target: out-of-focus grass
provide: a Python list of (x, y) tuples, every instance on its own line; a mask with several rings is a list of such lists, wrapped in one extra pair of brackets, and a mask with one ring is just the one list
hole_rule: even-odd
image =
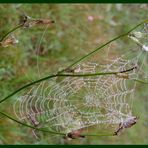
[[(37, 66), (40, 71), (40, 78), (54, 72), (65, 66), (70, 64), (73, 61), (87, 53), (103, 43), (104, 43), (115, 36), (128, 30), (132, 26), (148, 18), (147, 12), (148, 6), (145, 4), (136, 4), (132, 5), (126, 4), (88, 4), (78, 4), (74, 5), (70, 4), (12, 4), (4, 4), (0, 6), (0, 36), (1, 36), (18, 24), (19, 16), (24, 12), (28, 15), (34, 18), (50, 18), (55, 20), (55, 24), (47, 29), (41, 43), (39, 50), (42, 53), (38, 54), (38, 66), (37, 65), (37, 49), (46, 26), (37, 27), (28, 29), (20, 29), (13, 34), (19, 39), (19, 44), (13, 47), (4, 48), (0, 48), (0, 93), (1, 99), (3, 98), (16, 89), (25, 84), (39, 78)], [(138, 85), (138, 91), (134, 103), (134, 110), (140, 117), (138, 124), (126, 131), (119, 137), (90, 137), (83, 140), (72, 140), (66, 144), (148, 144), (147, 136), (148, 130), (147, 119), (148, 108), (146, 104), (147, 94), (147, 86)], [(36, 140), (31, 134), (31, 130), (21, 126), (5, 118), (0, 118), (0, 143), (3, 144), (64, 144), (62, 138), (49, 138), (48, 134), (42, 134), (40, 139)], [(0, 109), (6, 112), (9, 110), (7, 103), (13, 103), (9, 101), (0, 105)], [(123, 41), (119, 46), (124, 46), (127, 41)]]

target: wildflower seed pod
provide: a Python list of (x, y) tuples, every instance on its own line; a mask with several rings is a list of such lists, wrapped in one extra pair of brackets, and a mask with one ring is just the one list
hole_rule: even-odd
[(42, 25), (46, 24), (50, 25), (50, 24), (54, 23), (54, 21), (49, 19), (35, 19), (37, 20), (33, 20), (31, 21), (32, 25)]

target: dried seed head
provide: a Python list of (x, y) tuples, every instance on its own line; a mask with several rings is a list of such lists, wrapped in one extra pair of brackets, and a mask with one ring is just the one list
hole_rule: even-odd
[(6, 47), (17, 44), (19, 41), (13, 36), (9, 36), (6, 38), (1, 42), (0, 43), (2, 47)]
[(34, 19), (36, 20), (31, 20), (26, 24), (30, 27), (32, 27), (40, 25), (50, 25), (54, 23), (54, 21), (49, 19)]
[(50, 25), (56, 22), (52, 21), (54, 20), (48, 19), (34, 19), (26, 15), (25, 15), (21, 17), (20, 18), (20, 25), (21, 23), (24, 28), (29, 28), (39, 25), (47, 25), (45, 24)]
[(35, 25), (40, 25), (49, 24), (49, 25), (53, 23), (54, 23), (54, 21), (49, 19), (38, 19), (31, 21), (34, 22)]
[(114, 132), (114, 135), (118, 135), (123, 129), (132, 127), (132, 126), (136, 124), (139, 118), (135, 116), (131, 116), (133, 117), (130, 117), (126, 119), (122, 122), (119, 124), (119, 128)]
[(86, 136), (82, 135), (81, 134), (83, 130), (81, 129), (77, 130), (76, 130), (68, 133), (65, 138), (77, 139), (78, 138), (86, 138), (84, 137)]

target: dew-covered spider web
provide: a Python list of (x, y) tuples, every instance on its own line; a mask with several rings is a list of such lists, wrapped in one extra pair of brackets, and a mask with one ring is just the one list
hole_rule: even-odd
[[(129, 52), (123, 55), (117, 56), (119, 57), (107, 58), (103, 64), (92, 61), (87, 61), (76, 65), (71, 73), (75, 75), (80, 74), (88, 74), (100, 72), (119, 72), (118, 74), (104, 75), (95, 76), (79, 77), (58, 77), (36, 84), (30, 88), (26, 89), (16, 100), (13, 106), (14, 111), (17, 118), (19, 120), (34, 126), (47, 128), (51, 131), (68, 134), (67, 133), (81, 129), (84, 129), (96, 125), (102, 126), (117, 125), (124, 121), (127, 118), (133, 116), (132, 107), (133, 105), (134, 93), (136, 89), (136, 83), (134, 80), (140, 78), (138, 77), (144, 73), (144, 76), (147, 77), (147, 73), (145, 71), (145, 67), (147, 63), (147, 51), (140, 46), (135, 45), (134, 51), (137, 47), (138, 50), (133, 58), (128, 57)], [(147, 35), (146, 26), (141, 33), (146, 33), (143, 35)], [(142, 45), (146, 46), (146, 40)], [(139, 41), (141, 39), (139, 36)]]
[[(131, 112), (132, 96), (134, 92), (134, 89), (127, 86), (127, 81), (126, 77), (132, 78), (136, 78), (136, 68), (127, 75), (114, 75), (106, 76), (84, 77), (79, 78), (77, 77), (69, 77), (65, 78), (58, 83), (55, 80), (54, 84), (50, 85), (51, 82), (44, 82), (40, 84), (35, 86), (24, 95), (18, 98), (19, 99), (15, 102), (14, 109), (20, 112), (15, 113), (19, 120), (23, 120), (27, 122), (31, 122), (37, 125), (42, 122), (46, 127), (50, 126), (50, 129), (54, 131), (67, 133), (72, 131), (97, 124), (117, 124), (129, 116), (131, 116)], [(122, 71), (131, 68), (136, 61), (124, 61), (122, 58), (118, 58), (108, 65), (100, 65), (96, 63), (86, 63), (78, 66), (75, 73), (94, 73), (101, 69), (106, 69), (101, 71), (103, 72)]]

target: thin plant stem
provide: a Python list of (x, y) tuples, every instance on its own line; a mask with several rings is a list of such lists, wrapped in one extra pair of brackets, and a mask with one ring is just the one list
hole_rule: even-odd
[(134, 81), (144, 84), (148, 84), (148, 82), (142, 81), (144, 80), (137, 79), (133, 79)]
[[(112, 42), (119, 39), (120, 38), (126, 36), (131, 32), (143, 24), (148, 22), (148, 20), (145, 20), (143, 21), (137, 25), (135, 26), (127, 32), (120, 35), (116, 37), (102, 45), (97, 48), (91, 52), (84, 56), (79, 59), (70, 65), (66, 68), (67, 70), (68, 69), (79, 63), (85, 59), (89, 57), (93, 54), (97, 52), (99, 50), (106, 46)], [(64, 69), (59, 72), (60, 73), (64, 72), (64, 70), (66, 70)]]
[(9, 94), (8, 96), (1, 100), (0, 99), (0, 103), (1, 103), (8, 99), (17, 93), (26, 88), (30, 86), (46, 80), (49, 79), (56, 77), (90, 77), (94, 76), (107, 75), (114, 75), (120, 73), (125, 73), (134, 69), (134, 67), (123, 71), (113, 72), (101, 72), (95, 73), (81, 74), (66, 74), (60, 73), (53, 75), (48, 76), (37, 80), (38, 81), (34, 81), (28, 84), (27, 84), (13, 92), (14, 93)]
[(56, 77), (56, 75), (51, 75), (40, 79), (36, 81), (34, 81), (25, 85), (22, 87), (16, 90), (4, 98), (5, 99), (0, 100), (0, 103), (4, 102), (6, 100), (14, 95), (24, 89), (30, 86), (35, 84), (46, 80), (49, 79)]
[[(124, 71), (112, 72), (100, 72), (96, 73), (80, 74), (58, 74), (52, 75), (39, 79), (36, 81), (30, 82), (32, 83), (27, 84), (13, 92), (14, 93), (9, 94), (8, 96), (1, 100), (0, 99), (0, 103), (1, 103), (8, 99), (17, 93), (26, 88), (32, 85), (39, 83), (48, 79), (54, 78), (57, 77), (90, 77), (94, 76), (109, 75), (115, 75), (119, 73), (125, 73), (134, 69), (132, 68), (129, 69)], [(140, 83), (148, 84), (148, 83), (141, 80), (135, 79), (131, 79), (133, 80)]]
[(52, 134), (65, 135), (64, 133), (55, 132), (47, 130), (41, 129), (42, 128), (37, 128), (33, 126), (23, 123), (17, 120), (2, 112), (0, 112), (0, 114), (6, 117), (15, 122), (17, 122), (17, 123), (29, 128), (34, 129), (39, 131), (46, 132)]
[(0, 42), (1, 42), (10, 34), (23, 26), (23, 24), (21, 24), (17, 26), (8, 32), (1, 38)]
[[(9, 119), (17, 123), (29, 128), (34, 129), (38, 131), (45, 132), (51, 134), (57, 135), (61, 135), (65, 136), (66, 134), (67, 133), (54, 132), (49, 130), (45, 130), (40, 128), (37, 128), (33, 126), (23, 123), (17, 120), (2, 112), (0, 112), (1, 115), (8, 118)], [(84, 134), (84, 136), (95, 136), (99, 137), (106, 136), (114, 136), (114, 134), (110, 133), (106, 134), (108, 133), (104, 134), (95, 134), (97, 135), (93, 134), (94, 135), (88, 134)]]
[[(30, 86), (35, 84), (46, 80), (49, 79), (56, 77), (86, 77), (91, 76), (106, 75), (117, 74), (122, 72), (108, 72), (102, 73), (86, 74), (76, 74), (78, 75), (72, 74), (63, 74), (62, 72), (66, 71), (64, 70), (67, 69), (68, 69), (79, 63), (83, 60), (89, 57), (98, 51), (112, 42), (121, 38), (122, 37), (126, 36), (135, 29), (141, 25), (147, 22), (148, 22), (148, 20), (145, 20), (134, 27), (127, 32), (120, 35), (116, 37), (104, 44), (94, 50), (86, 55), (82, 57), (70, 65), (68, 67), (60, 71), (56, 74), (50, 75), (48, 76), (37, 80), (25, 85), (22, 87), (16, 90), (10, 94), (0, 101), (0, 103), (4, 102), (6, 100), (22, 90)], [(30, 128), (35, 129), (39, 131), (45, 132), (49, 132), (51, 134), (56, 134), (65, 135), (64, 133), (60, 133), (56, 132), (48, 131), (31, 126), (23, 123), (9, 116), (2, 112), (0, 112), (0, 114), (1, 114), (6, 117), (13, 121)], [(10, 31), (2, 37), (1, 41), (6, 38), (9, 34), (21, 27), (22, 27), (22, 24), (21, 24)], [(98, 136), (114, 136), (111, 134), (102, 134), (100, 135), (95, 135)], [(144, 83), (147, 84), (141, 80), (134, 79), (132, 80), (142, 83)], [(90, 136), (96, 136), (94, 135), (87, 135)], [(125, 72), (127, 72), (126, 70)]]
[[(141, 25), (147, 22), (148, 22), (148, 20), (144, 20), (146, 21), (143, 21), (137, 25), (135, 26), (127, 32), (118, 36), (99, 47), (94, 50), (81, 58), (76, 61), (72, 64), (70, 65), (66, 68), (58, 72), (58, 74), (48, 75), (50, 76), (45, 77), (30, 83), (25, 85), (22, 87), (18, 89), (12, 93), (10, 94), (0, 101), (0, 103), (1, 103), (11, 97), (18, 92), (30, 86), (43, 81), (49, 79), (59, 76), (59, 74), (65, 71), (65, 69), (66, 69), (70, 68), (78, 63), (83, 60), (87, 58), (96, 52), (112, 42), (122, 37), (127, 35), (135, 29)], [(13, 29), (13, 31), (16, 30), (17, 29)], [(12, 29), (11, 31), (8, 33), (12, 32)], [(105, 75), (104, 72), (103, 75)], [(139, 82), (141, 81), (136, 81)], [(110, 72), (109, 74), (111, 74)], [(100, 73), (99, 75), (101, 75)]]
[(114, 134), (112, 133), (104, 133), (100, 134), (84, 134), (84, 136), (91, 136), (95, 137), (94, 136), (98, 137), (102, 137), (106, 136), (104, 137), (109, 136), (114, 136)]

